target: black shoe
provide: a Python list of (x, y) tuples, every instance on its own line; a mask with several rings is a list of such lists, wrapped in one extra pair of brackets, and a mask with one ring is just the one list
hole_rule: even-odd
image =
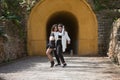
[(67, 64), (65, 62), (62, 67), (63, 67), (63, 68), (67, 66)]
[(54, 66), (57, 66), (62, 65), (59, 63)]
[(53, 62), (55, 61), (51, 61), (51, 66), (49, 67), (53, 67), (55, 63)]

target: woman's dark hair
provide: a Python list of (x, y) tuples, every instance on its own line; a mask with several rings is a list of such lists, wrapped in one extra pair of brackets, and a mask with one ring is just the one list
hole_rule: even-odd
[(59, 26), (56, 24), (54, 24), (51, 29), (51, 32), (54, 31), (55, 27)]

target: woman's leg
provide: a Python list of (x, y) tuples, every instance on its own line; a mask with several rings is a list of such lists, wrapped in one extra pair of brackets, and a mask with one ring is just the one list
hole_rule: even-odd
[(52, 55), (51, 57), (51, 53), (53, 49), (49, 48), (48, 48), (46, 52), (46, 56), (47, 54), (49, 61), (50, 59), (51, 65), (50, 67), (53, 67), (54, 65), (54, 61)]
[(49, 60), (52, 61), (53, 61), (53, 56), (52, 58), (51, 53), (53, 49), (49, 48), (48, 48), (46, 52), (46, 56), (47, 55)]

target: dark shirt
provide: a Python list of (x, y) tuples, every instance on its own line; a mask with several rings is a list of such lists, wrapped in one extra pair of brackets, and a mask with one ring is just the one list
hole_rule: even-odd
[(63, 37), (61, 35), (57, 35), (59, 36), (57, 37), (61, 39)]

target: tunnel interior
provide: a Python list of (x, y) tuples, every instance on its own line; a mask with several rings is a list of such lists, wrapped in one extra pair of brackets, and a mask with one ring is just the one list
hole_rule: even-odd
[(68, 33), (68, 34), (71, 39), (71, 44), (67, 46), (66, 52), (68, 52), (68, 53), (72, 50), (73, 50), (73, 54), (77, 54), (78, 52), (78, 23), (76, 17), (72, 14), (68, 12), (63, 11), (61, 12), (56, 12), (55, 14), (51, 15), (49, 19), (48, 20), (46, 27), (47, 41), (48, 42), (49, 37), (52, 25), (55, 24), (59, 24), (60, 23), (65, 25), (65, 28)]

